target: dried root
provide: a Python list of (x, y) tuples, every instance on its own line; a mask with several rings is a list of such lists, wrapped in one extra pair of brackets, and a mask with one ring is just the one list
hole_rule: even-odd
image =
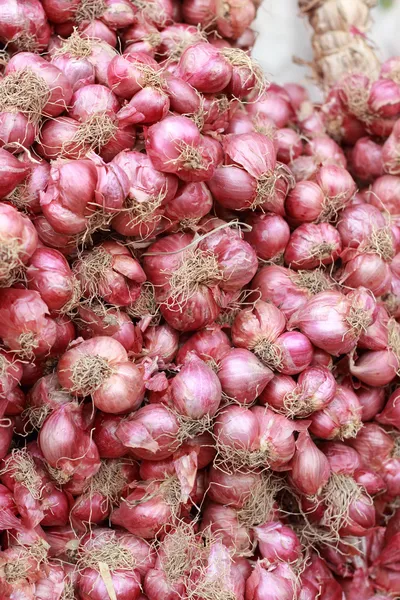
[(29, 360), (33, 360), (35, 356), (34, 350), (39, 347), (39, 343), (34, 333), (32, 332), (26, 332), (19, 335), (18, 342), (20, 347), (18, 351), (18, 355), (22, 358)]
[(224, 472), (232, 475), (238, 471), (243, 472), (258, 472), (269, 468), (269, 453), (268, 448), (253, 451), (243, 448), (238, 448), (222, 444), (217, 438), (216, 445), (217, 453), (214, 462), (214, 466)]
[(168, 304), (177, 304), (180, 310), (191, 297), (200, 289), (202, 285), (213, 285), (222, 279), (222, 273), (217, 258), (214, 253), (197, 248), (195, 249), (186, 251), (184, 258), (180, 265), (174, 272), (170, 273), (170, 282), (169, 280), (170, 291), (168, 299)]
[(257, 342), (252, 349), (264, 364), (270, 368), (275, 371), (280, 369), (282, 364), (282, 352), (280, 348), (275, 344), (271, 341), (266, 338), (260, 338)]
[(17, 557), (14, 557), (2, 567), (4, 570), (4, 578), (7, 583), (12, 584), (27, 578), (31, 571), (32, 567), (31, 563), (32, 559), (37, 562), (38, 569), (47, 559), (49, 545), (42, 539), (28, 547), (20, 546)]
[(99, 571), (99, 564), (104, 563), (111, 572), (119, 570), (133, 571), (136, 567), (136, 562), (131, 552), (122, 546), (118, 541), (115, 535), (111, 536), (107, 534), (104, 539), (104, 543), (100, 543), (100, 536), (95, 540), (99, 543), (81, 546), (78, 551), (77, 571), (80, 572), (87, 568), (90, 568)]
[[(35, 406), (29, 406), (23, 411), (22, 416), (28, 421), (24, 428), (25, 433), (30, 433), (33, 431), (39, 431), (45, 420), (50, 411), (49, 407), (45, 405), (37, 407)], [(32, 429), (28, 430), (27, 424), (29, 423)]]
[(100, 287), (104, 284), (107, 274), (107, 273), (112, 266), (112, 255), (99, 245), (77, 260), (73, 267), (74, 272), (82, 284), (84, 294), (91, 300), (95, 300), (100, 294)]
[(246, 527), (254, 527), (262, 524), (269, 520), (273, 512), (277, 494), (285, 487), (283, 480), (268, 470), (262, 474), (261, 481), (254, 486), (249, 491), (249, 496), (244, 506), (238, 512), (238, 519), (240, 523)]
[(140, 295), (133, 305), (129, 306), (126, 311), (129, 315), (131, 317), (135, 319), (139, 319), (147, 317), (151, 317), (150, 324), (157, 325), (160, 323), (161, 317), (158, 303), (156, 302), (154, 286), (150, 283), (146, 281), (141, 287)]
[(296, 389), (291, 392), (286, 393), (283, 404), (284, 404), (284, 413), (288, 418), (293, 419), (297, 417), (306, 417), (313, 413), (316, 410), (315, 401), (311, 398), (305, 395), (305, 393), (300, 389)]
[(321, 292), (333, 289), (335, 284), (323, 270), (319, 269), (314, 270), (300, 270), (291, 274), (290, 275), (290, 279), (301, 288), (309, 292), (313, 295), (315, 295)]
[(136, 227), (140, 227), (140, 239), (146, 239), (154, 233), (154, 224), (159, 222), (163, 215), (158, 210), (162, 205), (166, 195), (165, 191), (161, 191), (158, 195), (148, 197), (145, 201), (138, 201), (136, 198), (128, 197), (125, 202), (125, 207), (121, 212), (126, 212), (129, 217), (128, 226), (133, 228)]
[(80, 5), (75, 15), (75, 19), (78, 24), (84, 21), (92, 21), (101, 17), (107, 8), (105, 0), (81, 0)]
[(79, 304), (82, 293), (80, 282), (78, 280), (74, 275), (71, 280), (72, 290), (72, 294), (70, 300), (61, 308), (60, 313), (66, 315), (75, 315), (76, 310)]
[(60, 469), (56, 467), (53, 467), (47, 463), (46, 462), (46, 467), (51, 477), (57, 485), (61, 487), (64, 485), (71, 479), (72, 475), (70, 475), (64, 472)]
[(208, 415), (206, 415), (200, 419), (193, 419), (180, 414), (174, 411), (173, 413), (175, 417), (179, 422), (180, 428), (176, 438), (182, 443), (186, 440), (195, 437), (204, 433), (212, 431), (213, 425), (213, 419)]
[(19, 270), (23, 268), (23, 264), (20, 258), (23, 249), (21, 243), (16, 238), (9, 238), (1, 239), (0, 237), (0, 276), (1, 286), (3, 287), (12, 285)]
[(372, 252), (379, 255), (382, 259), (386, 261), (390, 261), (394, 257), (395, 253), (393, 246), (393, 240), (392, 233), (390, 227), (384, 227), (379, 229), (374, 229), (367, 243), (362, 245), (360, 249), (363, 252)]
[(42, 498), (43, 486), (41, 478), (37, 472), (37, 468), (31, 455), (25, 447), (21, 449), (13, 449), (9, 458), (5, 462), (1, 473), (9, 473), (15, 481), (22, 484), (30, 493), (35, 500), (39, 500)]
[(348, 200), (346, 194), (342, 193), (335, 196), (325, 196), (320, 216), (316, 222), (318, 223), (325, 222), (336, 222), (338, 218), (340, 211), (344, 209), (348, 205)]
[(361, 335), (362, 333), (367, 331), (367, 329), (371, 324), (371, 317), (369, 313), (363, 308), (359, 306), (355, 302), (350, 309), (349, 314), (346, 318), (346, 321), (349, 325), (352, 332), (357, 336)]
[(87, 396), (94, 393), (112, 373), (112, 368), (106, 359), (98, 355), (94, 355), (84, 354), (73, 364), (71, 380), (73, 384), (71, 391), (72, 393), (77, 392), (81, 395)]
[(105, 112), (103, 113), (96, 113), (92, 115), (79, 126), (76, 133), (70, 141), (63, 143), (59, 156), (67, 156), (72, 153), (76, 153), (80, 156), (85, 156), (90, 149), (98, 153), (112, 139), (114, 138), (118, 129), (114, 119)]
[(353, 477), (341, 474), (332, 473), (328, 482), (322, 490), (321, 497), (321, 501), (326, 507), (321, 523), (321, 525), (328, 528), (328, 530), (338, 535), (341, 529), (350, 523), (349, 508), (363, 496), (369, 497), (363, 487), (356, 483)]
[(75, 27), (71, 35), (67, 38), (62, 40), (62, 46), (54, 52), (54, 56), (58, 56), (68, 54), (76, 58), (84, 58), (88, 57), (92, 54), (93, 48), (93, 42), (88, 38), (81, 37), (76, 27)]
[(184, 169), (191, 170), (207, 170), (210, 165), (204, 158), (200, 150), (193, 146), (187, 143), (182, 140), (177, 141), (177, 147), (180, 151), (180, 156), (176, 159), (171, 159), (170, 162)]
[(308, 255), (306, 259), (317, 259), (321, 262), (326, 259), (332, 257), (332, 253), (335, 249), (335, 244), (333, 243), (322, 242), (311, 247)]
[(368, 101), (370, 93), (370, 87), (362, 85), (362, 82), (358, 83), (357, 79), (351, 78), (345, 78), (341, 85), (341, 86), (346, 98), (346, 107), (350, 113), (362, 122), (367, 124), (373, 120), (373, 116), (369, 110)]
[(100, 469), (88, 482), (84, 491), (91, 496), (96, 493), (101, 494), (105, 498), (107, 503), (114, 505), (118, 504), (120, 500), (122, 491), (127, 483), (126, 478), (123, 473), (121, 468), (126, 462), (116, 459), (114, 460), (102, 460)]
[(165, 574), (168, 581), (172, 584), (189, 574), (194, 563), (198, 560), (201, 549), (200, 542), (195, 533), (193, 526), (181, 522), (172, 532), (166, 534), (161, 544), (162, 553), (159, 554), (162, 569)]
[(41, 117), (43, 109), (50, 97), (50, 90), (45, 80), (27, 68), (26, 70), (8, 74), (0, 83), (0, 111), (6, 111), (8, 110), (21, 112), (31, 120), (37, 122)]
[(60, 600), (74, 600), (76, 599), (74, 586), (72, 582), (68, 577), (64, 581), (64, 586), (63, 591), (61, 595)]

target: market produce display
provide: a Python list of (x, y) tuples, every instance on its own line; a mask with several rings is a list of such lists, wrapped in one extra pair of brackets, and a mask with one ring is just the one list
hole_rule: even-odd
[(251, 27), (259, 3), (249, 0), (0, 0), (0, 389), (0, 600), (393, 600), (400, 598), (400, 181), (400, 57), (394, 57), (380, 65), (367, 37), (372, 0), (300, 0), (299, 6), (313, 27), (314, 75), (325, 90), (324, 103), (314, 106), (304, 86), (268, 83), (250, 53), (256, 37)]

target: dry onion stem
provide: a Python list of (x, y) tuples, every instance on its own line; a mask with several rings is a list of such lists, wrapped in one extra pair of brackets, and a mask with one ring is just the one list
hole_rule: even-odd
[(267, 89), (268, 84), (265, 78), (262, 68), (252, 59), (248, 53), (238, 48), (227, 47), (222, 49), (222, 53), (228, 60), (232, 66), (249, 70), (249, 74), (248, 79), (243, 82), (245, 86), (250, 79), (254, 77), (255, 83), (252, 90), (256, 90), (259, 96)]

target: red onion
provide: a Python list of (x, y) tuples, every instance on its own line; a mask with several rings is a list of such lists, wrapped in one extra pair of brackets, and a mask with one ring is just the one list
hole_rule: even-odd
[[(362, 330), (373, 322), (376, 305), (371, 297), (366, 292), (366, 298), (357, 298), (357, 294), (351, 293), (346, 296), (337, 291), (325, 291), (317, 294), (296, 312), (292, 316), (289, 321), (289, 328), (298, 327), (310, 340), (313, 344), (335, 356), (347, 353), (354, 349)], [(325, 326), (329, 322), (329, 329)]]
[(224, 546), (220, 540), (217, 540), (212, 542), (207, 552), (203, 567), (189, 579), (188, 586), (189, 593), (198, 598), (213, 594), (218, 590), (218, 593), (230, 595), (232, 599), (237, 600), (244, 597), (245, 583), (245, 577), (240, 567), (232, 561), (229, 550)]
[(292, 271), (288, 268), (272, 265), (261, 268), (252, 282), (251, 288), (260, 292), (262, 300), (271, 302), (280, 309), (287, 318), (290, 318), (296, 311), (307, 303), (308, 299), (316, 293), (329, 289), (334, 285), (329, 277), (322, 270), (306, 271), (308, 270)]
[(252, 227), (252, 231), (244, 233), (245, 240), (250, 243), (257, 253), (258, 257), (264, 260), (277, 262), (281, 260), (290, 237), (290, 230), (288, 225), (285, 220), (281, 216), (273, 214), (255, 214), (249, 216), (245, 221)]
[[(335, 188), (335, 184), (334, 180), (335, 174), (341, 178), (340, 182), (342, 185), (352, 181), (348, 174), (344, 172), (346, 167), (346, 158), (343, 151), (335, 141), (326, 135), (318, 135), (312, 138), (305, 147), (305, 154), (312, 156), (317, 164), (328, 165), (328, 168), (325, 168), (325, 174), (332, 177), (331, 184), (333, 184), (333, 188)], [(337, 165), (332, 169), (333, 165)]]
[[(52, 412), (45, 421), (40, 430), (38, 442), (45, 459), (52, 469), (52, 475), (60, 477), (62, 481), (66, 481), (76, 473), (80, 478), (85, 479), (95, 474), (100, 467), (100, 461), (96, 447), (92, 441), (89, 434), (85, 429), (83, 421), (82, 409), (76, 403), (67, 403)], [(65, 432), (60, 437), (60, 431)]]
[(163, 91), (156, 88), (149, 87), (145, 87), (134, 95), (130, 102), (121, 109), (117, 114), (118, 121), (124, 124), (145, 124), (150, 125), (161, 120), (168, 114), (170, 103), (167, 95)]
[(277, 156), (278, 160), (287, 164), (301, 155), (303, 150), (303, 145), (300, 137), (294, 130), (287, 128), (277, 129), (275, 140), (277, 147)]
[(230, 62), (224, 55), (223, 51), (208, 43), (200, 42), (189, 47), (183, 52), (178, 65), (178, 76), (198, 90), (199, 92), (212, 93), (221, 92), (230, 82), (232, 75), (232, 67)]
[(122, 442), (124, 446), (132, 449), (131, 454), (137, 458), (149, 460), (159, 460), (170, 457), (179, 445), (179, 441), (173, 438), (178, 434), (179, 426), (178, 420), (170, 410), (161, 404), (150, 404), (141, 408), (127, 419), (119, 424), (116, 430), (117, 438)]
[(369, 204), (362, 203), (346, 207), (342, 214), (337, 226), (344, 246), (354, 248), (362, 247), (371, 243), (371, 239), (375, 233), (375, 238), (382, 230), (383, 234), (386, 227), (387, 229), (387, 223), (383, 214), (378, 208)]
[(180, 78), (167, 73), (164, 88), (168, 95), (170, 102), (170, 109), (181, 115), (191, 115), (201, 117), (201, 99), (199, 93), (189, 84), (184, 81)]
[(345, 439), (356, 436), (362, 426), (361, 416), (362, 414), (362, 409), (357, 397), (349, 388), (338, 386), (334, 397), (328, 405), (322, 410), (315, 413), (311, 416), (311, 420), (310, 431), (317, 436), (324, 439)]
[(18, 160), (29, 168), (29, 172), (23, 183), (19, 184), (8, 196), (7, 200), (13, 204), (17, 208), (22, 211), (36, 214), (41, 212), (39, 196), (41, 191), (44, 191), (48, 182), (50, 171), (50, 166), (47, 162), (43, 160), (33, 163), (25, 156), (19, 155)]
[(234, 548), (236, 552), (244, 552), (248, 551), (252, 540), (252, 536), (248, 528), (240, 524), (238, 518), (238, 513), (233, 508), (212, 502), (208, 502), (204, 508), (202, 515), (202, 528), (206, 529), (210, 528), (211, 533), (217, 537), (229, 548)]
[(231, 350), (231, 344), (227, 335), (222, 330), (220, 326), (216, 325), (212, 325), (193, 334), (189, 338), (180, 348), (176, 357), (176, 363), (183, 364), (190, 353), (195, 353), (205, 362), (209, 361), (210, 366), (214, 363), (218, 364)]
[(28, 394), (28, 402), (27, 415), (32, 426), (39, 429), (43, 423), (46, 417), (50, 412), (67, 403), (72, 401), (72, 397), (64, 390), (60, 386), (56, 373), (52, 373), (38, 379), (31, 389)]
[(292, 161), (289, 166), (292, 174), (297, 182), (311, 179), (316, 174), (317, 170), (317, 166), (313, 158), (308, 156), (300, 156)]
[(285, 89), (275, 84), (270, 84), (269, 88), (263, 95), (247, 105), (247, 109), (250, 115), (256, 117), (259, 115), (267, 116), (275, 123), (276, 127), (280, 129), (286, 127), (290, 119), (294, 116), (294, 112), (290, 102), (290, 98)]
[(386, 142), (383, 147), (376, 143), (368, 137), (363, 137), (357, 141), (351, 153), (350, 158), (351, 169), (355, 176), (363, 181), (368, 182), (373, 181), (377, 178), (383, 175), (384, 170), (389, 173), (396, 174), (386, 167), (389, 160), (391, 162), (389, 141)]
[(318, 495), (323, 487), (327, 482), (330, 476), (331, 470), (327, 459), (321, 451), (315, 446), (307, 431), (300, 433), (296, 443), (296, 451), (291, 463), (291, 468), (290, 477), (298, 491), (303, 494), (309, 496)]
[(187, 227), (189, 228), (195, 226), (198, 221), (209, 213), (212, 207), (212, 196), (205, 183), (183, 183), (180, 187), (175, 197), (166, 205), (165, 216), (173, 221), (179, 221), (181, 228)]
[(195, 354), (190, 354), (177, 375), (173, 379), (171, 384), (172, 406), (179, 414), (192, 420), (202, 419), (204, 416), (213, 417), (218, 409), (221, 401), (221, 385), (217, 376), (210, 367)]
[[(141, 575), (154, 565), (154, 557), (147, 543), (134, 536), (121, 532), (117, 532), (104, 528), (98, 528), (84, 537), (78, 549), (78, 559), (81, 569), (77, 581), (77, 589), (82, 599), (92, 596), (94, 600), (100, 600), (108, 594), (108, 589), (118, 590), (118, 598), (139, 598), (141, 588), (140, 583)], [(110, 577), (101, 576), (104, 569)]]
[(371, 111), (377, 115), (387, 118), (397, 116), (400, 108), (400, 88), (398, 84), (389, 79), (378, 79), (377, 81), (373, 82), (371, 88), (368, 100), (368, 105)]
[(10, 79), (4, 78), (2, 85), (10, 85), (12, 89), (16, 83), (20, 88), (18, 97), (21, 98), (21, 91), (26, 85), (26, 101), (21, 104), (17, 103), (16, 107), (22, 112), (27, 111), (37, 116), (43, 115), (53, 117), (60, 115), (69, 104), (72, 96), (72, 88), (67, 78), (59, 69), (38, 55), (28, 52), (20, 52), (12, 57), (6, 67), (5, 74)]
[(107, 74), (107, 82), (109, 86), (117, 96), (130, 100), (132, 96), (143, 88), (149, 85), (154, 85), (158, 87), (161, 85), (162, 81), (158, 71), (159, 67), (155, 60), (145, 53), (130, 51), (129, 46), (124, 54), (115, 56), (108, 65)]
[(21, 267), (26, 264), (36, 249), (38, 242), (38, 236), (29, 218), (25, 215), (19, 212), (12, 206), (6, 203), (1, 203), (0, 208), (1, 223), (0, 230), (0, 237), (3, 249), (3, 253), (0, 265), (0, 278), (3, 286), (8, 285), (12, 285), (18, 278)]
[(364, 466), (375, 469), (379, 472), (383, 463), (392, 455), (394, 448), (394, 442), (391, 436), (378, 425), (373, 423), (365, 423), (363, 427), (355, 439), (348, 440), (348, 443), (358, 452), (362, 459)]
[(400, 363), (398, 356), (397, 342), (392, 346), (390, 346), (385, 350), (368, 351), (362, 354), (355, 360), (351, 358), (349, 366), (350, 373), (356, 377), (362, 382), (370, 386), (375, 387), (384, 386), (391, 382), (396, 376)]
[(333, 226), (327, 223), (313, 224), (307, 223), (301, 225), (293, 232), (287, 245), (284, 256), (285, 263), (296, 270), (301, 269), (311, 269), (321, 265), (328, 265), (333, 263), (340, 254), (342, 246), (339, 234)]
[(295, 562), (301, 555), (301, 545), (297, 536), (291, 528), (279, 522), (270, 521), (254, 529), (256, 538), (261, 556), (270, 564), (279, 563), (279, 561), (290, 563)]
[[(375, 388), (364, 385), (354, 390), (362, 407), (362, 418), (363, 422), (372, 420), (375, 416), (383, 407), (385, 403), (385, 394), (383, 389), (379, 388)], [(341, 384), (347, 385), (344, 380)], [(351, 385), (351, 389), (353, 389)]]
[(123, 346), (116, 340), (110, 337), (98, 336), (82, 342), (67, 351), (60, 359), (57, 369), (59, 380), (62, 386), (78, 396), (84, 396), (91, 395), (95, 406), (105, 412), (116, 414), (122, 414), (138, 408), (143, 400), (144, 392), (144, 384), (142, 371), (133, 363), (128, 361), (128, 356)]
[(174, 516), (179, 517), (182, 508), (179, 495), (180, 485), (179, 480), (173, 477), (160, 482), (139, 482), (132, 493), (128, 495), (120, 507), (113, 511), (111, 518), (113, 524), (122, 526), (132, 533), (142, 538), (151, 540), (160, 533), (165, 524), (173, 522)]
[(299, 600), (317, 600), (319, 594), (323, 594), (327, 600), (342, 600), (343, 594), (341, 586), (334, 578), (327, 564), (317, 553), (313, 552), (310, 558), (310, 563), (302, 574), (301, 583), (302, 590), (308, 590), (310, 593), (309, 597), (300, 595)]
[(282, 313), (277, 308), (262, 301), (257, 301), (253, 308), (242, 310), (236, 317), (232, 327), (232, 338), (236, 346), (252, 350), (262, 361), (267, 366), (288, 375), (298, 373), (305, 369), (311, 361), (313, 351), (310, 343), (304, 335), (294, 335), (290, 332), (283, 333), (285, 326), (285, 319)]
[(0, 198), (3, 198), (14, 191), (17, 187), (25, 178), (28, 174), (30, 170), (28, 164), (25, 164), (20, 161), (9, 152), (1, 147), (0, 149), (0, 173), (1, 177), (0, 192)]
[(8, 453), (10, 449), (11, 442), (13, 438), (14, 430), (14, 426), (12, 420), (9, 420), (9, 425), (2, 425), (0, 428), (0, 459), (4, 459)]
[(160, 122), (150, 127), (147, 133), (146, 144), (146, 151), (156, 169), (163, 172), (177, 174), (183, 181), (197, 182), (211, 179), (217, 166), (220, 161), (215, 154), (214, 150), (208, 144), (206, 138), (201, 135), (197, 126), (189, 118), (181, 116), (168, 116)]
[(376, 419), (380, 424), (389, 426), (393, 426), (400, 430), (400, 407), (399, 392), (395, 390), (389, 397), (386, 404), (383, 409), (380, 413), (376, 415)]
[(336, 393), (336, 382), (329, 370), (325, 367), (317, 366), (307, 368), (301, 373), (295, 386), (290, 378), (277, 379), (276, 384), (272, 389), (263, 396), (263, 401), (270, 403), (278, 410), (291, 417), (305, 417), (329, 405)]
[(78, 321), (79, 332), (85, 340), (97, 336), (109, 336), (121, 343), (127, 352), (139, 352), (141, 345), (141, 340), (130, 318), (127, 314), (116, 309), (106, 308), (104, 306), (91, 303), (90, 308), (84, 305), (78, 307), (79, 323)]
[(93, 438), (101, 458), (119, 458), (127, 454), (127, 450), (116, 435), (116, 431), (123, 418), (117, 415), (105, 414), (98, 412), (95, 419), (94, 425)]
[(51, 168), (49, 184), (45, 193), (41, 193), (41, 205), (44, 215), (54, 229), (59, 233), (71, 235), (83, 232), (88, 226), (88, 216), (93, 212), (94, 196), (97, 180), (97, 173), (95, 165), (92, 161), (84, 159), (82, 160), (55, 162)]
[(383, 175), (375, 180), (367, 194), (367, 198), (369, 203), (375, 206), (380, 210), (385, 210), (393, 215), (397, 215), (400, 211), (399, 200), (400, 178), (393, 175)]
[(25, 116), (20, 112), (2, 111), (0, 114), (0, 146), (12, 152), (13, 152), (13, 148), (19, 149), (21, 147), (29, 148), (33, 143), (38, 133), (36, 126)]
[(74, 255), (76, 252), (76, 238), (73, 236), (58, 234), (43, 215), (37, 215), (33, 221), (35, 228), (42, 243), (49, 247), (54, 247), (60, 250), (66, 256)]
[(0, 38), (2, 42), (7, 45), (10, 43), (17, 51), (26, 50), (32, 50), (39, 52), (45, 50), (49, 42), (51, 30), (41, 3), (37, 0), (18, 0), (10, 5), (6, 2), (2, 2), (1, 8), (2, 14), (0, 21)]
[(4, 319), (0, 326), (0, 336), (7, 347), (22, 357), (42, 356), (48, 354), (56, 340), (56, 326), (54, 321), (47, 316), (49, 312), (47, 306), (36, 291), (21, 289), (7, 288), (0, 290), (0, 306)]
[(233, 348), (219, 361), (217, 374), (221, 384), (223, 394), (239, 403), (244, 405), (253, 403), (273, 377), (271, 370), (267, 367), (250, 352), (242, 348)]
[(209, 468), (208, 479), (209, 484), (208, 495), (209, 499), (216, 503), (231, 507), (235, 509), (240, 509), (244, 507), (257, 486), (261, 486), (262, 480), (260, 473), (254, 472), (245, 472), (237, 471), (233, 473), (228, 473), (213, 466)]
[(389, 258), (393, 247), (390, 233), (381, 230), (382, 238), (375, 245), (373, 241), (370, 249), (362, 250), (346, 249), (341, 253), (341, 258), (344, 265), (338, 274), (341, 284), (345, 284), (351, 288), (356, 288), (361, 286), (366, 287), (376, 296), (380, 296), (389, 293), (391, 286), (391, 271), (389, 265), (383, 257)]
[(296, 583), (296, 575), (287, 562), (281, 562), (273, 566), (269, 566), (265, 565), (261, 562), (257, 562), (255, 567), (251, 575), (246, 582), (246, 600), (291, 600), (295, 597)]
[(355, 480), (358, 484), (364, 488), (369, 495), (374, 495), (382, 493), (386, 491), (386, 485), (384, 479), (377, 473), (371, 470), (362, 468), (355, 471), (353, 475)]
[(141, 285), (145, 281), (146, 277), (138, 261), (133, 258), (128, 248), (116, 242), (106, 240), (80, 257), (74, 266), (74, 272), (81, 285), (83, 295), (90, 300), (100, 298), (111, 304), (118, 306), (129, 306), (139, 298)]
[(279, 212), (273, 209), (275, 196), (279, 191), (278, 183), (283, 185), (289, 181), (289, 175), (283, 167), (277, 166), (276, 159), (276, 152), (272, 141), (267, 137), (257, 133), (246, 133), (238, 135), (228, 135), (224, 140), (225, 164), (217, 169), (214, 175), (208, 184), (214, 197), (223, 207), (238, 210), (255, 209), (259, 207), (267, 211)]
[(262, 393), (260, 394), (259, 403), (264, 405), (268, 405), (279, 411), (284, 407), (284, 403), (286, 396), (290, 397), (290, 395), (296, 388), (296, 383), (292, 377), (287, 375), (275, 375), (274, 377), (266, 387)]
[(39, 292), (41, 296), (51, 311), (57, 311), (63, 309), (65, 305), (73, 302), (76, 298), (76, 288), (74, 279), (70, 268), (67, 261), (61, 253), (54, 249), (46, 248), (38, 248), (31, 257), (27, 271), (28, 287)]

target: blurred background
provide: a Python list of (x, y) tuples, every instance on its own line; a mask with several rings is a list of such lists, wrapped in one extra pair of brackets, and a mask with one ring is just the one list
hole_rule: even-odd
[[(308, 68), (293, 64), (293, 55), (305, 60), (311, 60), (312, 54), (310, 42), (311, 28), (306, 19), (301, 18), (298, 9), (297, 0), (265, 0), (259, 9), (256, 24), (258, 36), (254, 52), (255, 56), (261, 64), (266, 74), (271, 80), (281, 84), (293, 81), (307, 85), (315, 96), (319, 95), (307, 78)], [(400, 0), (379, 0), (379, 4), (372, 12), (374, 22), (370, 36), (371, 42), (377, 47), (378, 55), (382, 60), (394, 55), (398, 55), (400, 50), (399, 30), (400, 26)]]

